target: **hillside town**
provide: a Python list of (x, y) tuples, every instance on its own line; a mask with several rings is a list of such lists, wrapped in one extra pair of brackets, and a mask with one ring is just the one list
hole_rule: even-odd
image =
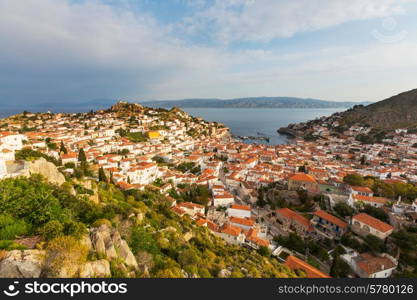
[(221, 124), (193, 117), (178, 109), (154, 109), (120, 101), (108, 110), (85, 113), (24, 113), (0, 120), (0, 179), (21, 176), (27, 173), (26, 164), (21, 162), (23, 153), (26, 159), (38, 155), (56, 163), (60, 171), (68, 178), (85, 176), (96, 180), (112, 182), (122, 190), (140, 190), (153, 189), (166, 196), (174, 213), (194, 220), (196, 225), (205, 227), (228, 243), (271, 254), (292, 270), (301, 270), (309, 277), (344, 277), (383, 278), (415, 272), (415, 245), (409, 237), (415, 238), (417, 226), (417, 132), (397, 128), (395, 133), (372, 144), (365, 143), (359, 138), (373, 130), (367, 127), (351, 126), (334, 135), (331, 128), (339, 127), (337, 120), (318, 122), (311, 129), (311, 139), (295, 138), (283, 145), (247, 144), (233, 139), (228, 128)]

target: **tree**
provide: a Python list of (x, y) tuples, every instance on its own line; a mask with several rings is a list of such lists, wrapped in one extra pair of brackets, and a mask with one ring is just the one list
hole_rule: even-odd
[(341, 246), (337, 246), (334, 251), (333, 254), (333, 260), (332, 265), (330, 271), (330, 276), (337, 278), (342, 278), (347, 277), (347, 276), (350, 272), (350, 268), (348, 264), (341, 259), (340, 257), (344, 252), (343, 248)]
[(271, 255), (271, 252), (268, 247), (264, 246), (260, 246), (258, 250), (258, 253), (263, 256), (268, 257)]
[(307, 173), (307, 169), (305, 165), (301, 165), (303, 166), (298, 167), (298, 171), (300, 172)]
[(386, 245), (385, 247), (384, 241), (375, 236), (371, 235), (367, 235), (364, 239), (364, 240), (369, 247), (372, 252), (377, 253), (382, 253), (386, 251)]
[(82, 148), (79, 150), (78, 161), (81, 162), (85, 162), (87, 161), (85, 153), (83, 149)]
[(364, 178), (358, 174), (349, 174), (343, 178), (344, 183), (354, 186), (363, 186), (364, 184)]
[(384, 222), (389, 222), (389, 217), (388, 215), (383, 209), (375, 207), (368, 205), (366, 205), (364, 209), (364, 212)]
[(69, 153), (68, 152), (62, 140), (61, 143), (60, 148), (60, 152), (61, 152), (65, 154)]
[(343, 202), (338, 202), (335, 206), (334, 208), (335, 212), (341, 216), (342, 217), (351, 216), (354, 214), (354, 210), (352, 207), (347, 204)]
[(98, 177), (99, 175), (99, 181), (102, 182), (107, 182), (107, 177), (103, 168), (104, 167), (100, 167)]

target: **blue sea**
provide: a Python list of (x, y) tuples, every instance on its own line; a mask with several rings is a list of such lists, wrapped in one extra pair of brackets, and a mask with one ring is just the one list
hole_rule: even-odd
[[(284, 127), (291, 123), (296, 123), (311, 120), (323, 116), (328, 116), (336, 112), (345, 110), (344, 108), (320, 109), (302, 109), (262, 108), (182, 108), (183, 110), (196, 117), (201, 117), (206, 120), (219, 122), (224, 124), (231, 129), (232, 134), (238, 136), (264, 136), (270, 139), (269, 144), (273, 145), (284, 144), (288, 141), (287, 137), (277, 133), (277, 129)], [(254, 140), (246, 140), (245, 142), (267, 143), (266, 141)]]

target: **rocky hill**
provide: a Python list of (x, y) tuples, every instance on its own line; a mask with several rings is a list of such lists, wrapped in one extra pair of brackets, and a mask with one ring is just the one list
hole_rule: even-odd
[(324, 117), (306, 122), (295, 124), (290, 124), (286, 127), (279, 128), (277, 133), (288, 135), (294, 137), (310, 137), (314, 132), (314, 127), (326, 124), (332, 134), (336, 134), (340, 133), (354, 125), (373, 128), (369, 135), (374, 136), (378, 135), (383, 136), (388, 134), (398, 128), (417, 129), (417, 89), (415, 89), (366, 106), (362, 105), (357, 105), (352, 108), (345, 111), (336, 113), (328, 117)]
[(188, 217), (179, 217), (170, 210), (170, 203), (166, 197), (153, 189), (122, 191), (111, 184), (100, 182), (94, 192), (98, 197), (98, 203), (92, 201), (81, 192), (74, 192), (77, 182), (67, 181), (60, 187), (49, 183), (36, 174), (29, 177), (11, 178), (0, 180), (0, 277), (20, 278), (47, 277), (155, 277), (159, 278), (240, 277), (297, 277), (297, 275), (279, 263), (277, 259), (242, 247), (231, 245), (209, 232), (207, 228), (199, 226)]
[(414, 89), (375, 103), (367, 106), (357, 106), (343, 113), (342, 113), (340, 121), (342, 125), (352, 125), (354, 124), (367, 125), (371, 127), (383, 129), (408, 128), (417, 127), (417, 89)]

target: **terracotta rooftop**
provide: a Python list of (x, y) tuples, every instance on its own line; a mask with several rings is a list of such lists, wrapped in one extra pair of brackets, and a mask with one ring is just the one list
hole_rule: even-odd
[(284, 265), (288, 267), (292, 270), (296, 270), (299, 269), (303, 270), (306, 274), (307, 279), (308, 278), (331, 278), (330, 276), (324, 273), (312, 266), (306, 262), (294, 256), (290, 255), (291, 256), (288, 256)]
[(363, 223), (381, 232), (387, 232), (393, 229), (394, 228), (390, 225), (365, 213), (361, 213), (352, 217), (353, 219)]
[(316, 179), (312, 176), (304, 173), (299, 173), (289, 178), (289, 180), (297, 181), (308, 182), (316, 183)]
[(332, 215), (322, 210), (320, 210), (313, 213), (317, 216), (328, 221), (329, 222), (334, 224), (342, 228), (348, 227), (346, 226), (348, 225), (347, 223)]
[(229, 208), (239, 210), (244, 210), (251, 211), (251, 207), (246, 205), (242, 205), (234, 204)]
[(286, 208), (282, 208), (275, 211), (277, 212), (275, 213), (279, 214), (284, 217), (290, 219), (306, 228), (309, 228), (311, 224), (309, 220), (298, 213), (290, 209)]
[(252, 226), (254, 225), (254, 221), (250, 219), (234, 217), (230, 217), (230, 222), (233, 223), (242, 225), (247, 226)]
[(368, 253), (367, 253), (363, 253), (365, 254), (362, 254), (357, 262), (357, 266), (363, 271), (367, 274), (369, 275), (395, 267), (395, 266), (394, 262), (390, 259), (386, 257), (373, 256), (375, 255)]
[(375, 197), (359, 195), (353, 195), (353, 198), (358, 201), (369, 202), (384, 204), (386, 204), (389, 200), (387, 198), (379, 197)]

